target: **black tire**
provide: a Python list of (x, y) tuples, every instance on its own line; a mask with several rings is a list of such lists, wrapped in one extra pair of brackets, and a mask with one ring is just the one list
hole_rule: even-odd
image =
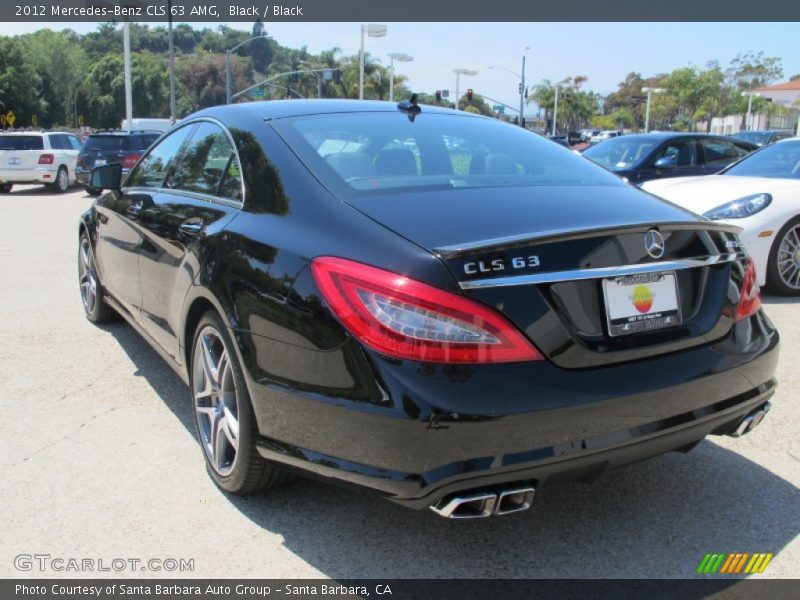
[(105, 294), (95, 267), (93, 248), (86, 232), (82, 232), (79, 239), (78, 265), (79, 285), (82, 302), (87, 319), (98, 324), (114, 320), (117, 316), (116, 312), (104, 301)]
[(90, 195), (95, 196), (99, 195), (102, 191), (102, 190), (94, 188), (90, 186), (86, 185), (87, 186), (84, 186), (85, 191)]
[(800, 225), (800, 215), (788, 221), (781, 229), (776, 236), (772, 245), (769, 255), (767, 267), (766, 287), (772, 292), (780, 295), (789, 296), (795, 296), (800, 295), (800, 286), (793, 287), (785, 282), (780, 273), (778, 266), (779, 252), (784, 239), (792, 230)]
[(62, 166), (58, 169), (55, 181), (51, 185), (51, 189), (56, 193), (64, 193), (68, 190), (69, 186), (69, 181), (67, 167)]
[(0, 184), (0, 193), (7, 194), (5, 193), (10, 193), (13, 187), (13, 184), (9, 183), (3, 183), (5, 184)]
[[(224, 324), (218, 314), (210, 310), (204, 314), (195, 331), (189, 365), (190, 391), (198, 439), (206, 462), (207, 471), (218, 486), (228, 492), (236, 494), (250, 494), (263, 489), (280, 486), (289, 479), (289, 474), (274, 463), (266, 460), (255, 449), (258, 432), (256, 420), (249, 395), (233, 343)], [(220, 405), (231, 406), (230, 393), (227, 400), (223, 400), (226, 384), (221, 380), (231, 376), (235, 389), (235, 400), (237, 440), (234, 459), (227, 459), (225, 466), (227, 472), (217, 467), (222, 461), (218, 458), (211, 458), (210, 453), (217, 454), (218, 444), (214, 443), (211, 430), (217, 429), (217, 437), (225, 427), (216, 427), (225, 412), (219, 409)], [(203, 365), (203, 356), (209, 356), (212, 361), (219, 359), (216, 370), (217, 380), (214, 386), (208, 386), (208, 371)], [(206, 390), (212, 387), (217, 389), (216, 400), (213, 393), (205, 394), (195, 390)], [(223, 439), (229, 451), (234, 447)], [(216, 419), (208, 415), (216, 410)], [(202, 401), (204, 413), (199, 407)], [(223, 360), (228, 361), (223, 369)], [(225, 359), (219, 358), (224, 353)]]

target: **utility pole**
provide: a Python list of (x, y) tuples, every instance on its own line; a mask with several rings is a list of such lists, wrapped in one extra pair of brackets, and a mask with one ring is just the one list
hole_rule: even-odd
[(557, 131), (557, 115), (558, 105), (559, 87), (556, 83), (555, 87), (554, 110), (553, 115), (552, 132), (551, 136), (555, 136)]
[(176, 120), (175, 93), (174, 62), (173, 26), (172, 13), (172, 0), (167, 0), (168, 22), (168, 60), (169, 82), (170, 106), (170, 120), (173, 125)]
[(132, 106), (132, 89), (130, 39), (130, 24), (127, 20), (123, 25), (124, 64), (125, 94), (127, 128), (130, 132), (132, 128), (133, 111)]

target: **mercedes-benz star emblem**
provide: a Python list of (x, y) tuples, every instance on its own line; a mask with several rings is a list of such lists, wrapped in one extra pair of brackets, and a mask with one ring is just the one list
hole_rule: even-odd
[(650, 229), (644, 236), (644, 243), (645, 249), (649, 256), (656, 259), (660, 258), (664, 255), (665, 249), (665, 243), (664, 239), (660, 233), (654, 229)]

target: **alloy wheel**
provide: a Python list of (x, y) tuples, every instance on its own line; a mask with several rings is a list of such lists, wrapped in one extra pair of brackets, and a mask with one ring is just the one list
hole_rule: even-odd
[(780, 241), (777, 254), (777, 271), (782, 281), (789, 287), (795, 290), (800, 290), (800, 224), (788, 230)]
[(58, 171), (57, 178), (57, 184), (58, 190), (63, 192), (67, 190), (69, 186), (68, 175), (66, 171), (63, 168)]
[(209, 464), (220, 476), (228, 476), (233, 470), (239, 449), (239, 422), (238, 399), (232, 363), (219, 333), (214, 327), (206, 326), (198, 335), (193, 358), (192, 384), (195, 412), (201, 442)]
[(94, 313), (97, 301), (97, 281), (95, 273), (93, 253), (88, 238), (82, 237), (80, 244), (79, 281), (82, 301), (86, 312), (90, 315)]

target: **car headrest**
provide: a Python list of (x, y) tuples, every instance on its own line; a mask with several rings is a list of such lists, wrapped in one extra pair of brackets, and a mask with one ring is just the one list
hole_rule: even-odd
[(374, 164), (379, 175), (400, 176), (413, 175), (417, 175), (417, 165), (415, 156), (411, 150), (402, 148), (390, 148), (382, 150), (377, 154)]
[(377, 173), (375, 167), (373, 166), (371, 158), (365, 154), (357, 152), (342, 152), (327, 155), (325, 158), (326, 162), (346, 181), (351, 179), (365, 177), (374, 177)]

